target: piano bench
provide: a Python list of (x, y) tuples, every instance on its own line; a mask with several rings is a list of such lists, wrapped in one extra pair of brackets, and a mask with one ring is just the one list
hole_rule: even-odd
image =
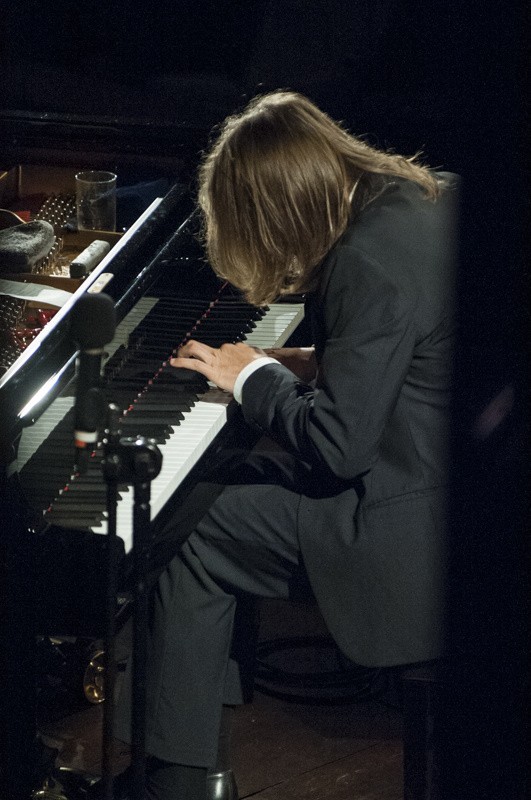
[(403, 738), (404, 800), (436, 800), (435, 772), (436, 768), (434, 748), (434, 717), (440, 686), (437, 666), (438, 662), (432, 661), (408, 667), (402, 672), (401, 679), (403, 715)]
[(316, 635), (286, 636), (262, 641), (257, 644), (254, 665), (253, 688), (260, 692), (283, 700), (311, 705), (338, 705), (348, 702), (362, 702), (377, 698), (387, 690), (389, 683), (388, 671), (355, 664), (342, 654), (330, 635), (321, 633)]
[[(330, 705), (372, 700), (387, 695), (391, 706), (398, 709), (402, 716), (403, 766), (403, 800), (436, 800), (434, 744), (434, 713), (441, 697), (440, 660), (379, 669), (362, 667), (351, 662), (341, 654), (329, 636), (315, 602), (262, 601), (262, 636), (257, 640), (251, 661), (250, 702), (253, 690), (284, 700), (312, 705)], [(300, 632), (300, 636), (293, 635), (294, 628)]]

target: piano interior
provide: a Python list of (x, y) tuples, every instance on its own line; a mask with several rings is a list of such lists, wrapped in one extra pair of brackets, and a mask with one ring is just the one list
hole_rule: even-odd
[[(40, 220), (48, 222), (54, 227), (54, 238), (52, 246), (47, 254), (21, 271), (12, 272), (0, 267), (2, 279), (11, 283), (2, 285), (5, 291), (10, 284), (34, 284), (73, 293), (82, 283), (82, 278), (70, 277), (70, 265), (96, 238), (108, 242), (111, 247), (119, 240), (120, 234), (113, 231), (100, 231), (97, 235), (90, 231), (77, 231), (75, 224), (75, 189), (73, 169), (29, 164), (17, 164), (0, 171), (0, 230), (9, 231), (12, 227)], [(1, 319), (0, 324), (0, 373), (6, 372), (26, 347), (55, 315), (58, 308), (52, 304), (32, 299), (26, 300), (0, 292)]]

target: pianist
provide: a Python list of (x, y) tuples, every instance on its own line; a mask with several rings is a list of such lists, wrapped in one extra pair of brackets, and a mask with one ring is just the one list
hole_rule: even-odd
[[(200, 168), (199, 193), (207, 252), (214, 270), (237, 287), (255, 304), (264, 304), (288, 293), (305, 293), (312, 348), (261, 353), (241, 343), (213, 348), (191, 340), (181, 348), (171, 366), (194, 370), (236, 396), (246, 423), (264, 434), (276, 447), (257, 449), (244, 461), (226, 462), (211, 479), (215, 499), (160, 576), (153, 597), (147, 713), (148, 797), (171, 800), (238, 796), (226, 753), (225, 728), (229, 710), (242, 699), (234, 637), (235, 613), (243, 596), (287, 598), (304, 573), (331, 633), (341, 650), (357, 664), (385, 667), (439, 658), (443, 648), (446, 446), (453, 332), (452, 281), (456, 176), (431, 171), (416, 159), (379, 151), (351, 135), (300, 94), (277, 92), (255, 99), (241, 115), (229, 118)], [(124, 691), (117, 721), (120, 738), (129, 738), (128, 691)], [(175, 530), (194, 515), (184, 508)]]

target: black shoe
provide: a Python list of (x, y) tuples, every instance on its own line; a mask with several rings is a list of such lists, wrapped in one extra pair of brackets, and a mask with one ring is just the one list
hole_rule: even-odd
[[(207, 800), (238, 800), (238, 790), (234, 774), (232, 770), (220, 772), (207, 774)], [(130, 800), (131, 794), (131, 768), (127, 768), (124, 772), (116, 777), (113, 782), (113, 790), (114, 800)], [(103, 785), (101, 780), (92, 783), (86, 794), (87, 800), (103, 800)]]
[(238, 800), (238, 790), (234, 774), (232, 770), (220, 772), (207, 774), (207, 800)]

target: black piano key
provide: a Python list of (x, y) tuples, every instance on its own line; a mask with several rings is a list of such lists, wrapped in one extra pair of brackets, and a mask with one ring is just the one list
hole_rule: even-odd
[(68, 513), (82, 516), (95, 515), (102, 513), (105, 509), (105, 503), (103, 499), (102, 502), (96, 502), (79, 497), (75, 499), (64, 499), (61, 497), (60, 502), (54, 502), (54, 512), (58, 511), (62, 514)]
[(176, 401), (172, 403), (172, 398), (160, 394), (156, 396), (160, 402), (150, 402), (149, 396), (142, 399), (137, 398), (131, 402), (124, 412), (123, 418), (134, 415), (147, 421), (163, 414), (164, 412), (167, 424), (173, 424), (174, 420), (183, 420), (183, 414), (190, 410), (190, 404)]
[(243, 322), (252, 322), (255, 324), (252, 317), (244, 311), (217, 309), (216, 311), (204, 317), (200, 324), (207, 324), (212, 321), (217, 321), (222, 322), (228, 325), (235, 323), (237, 324)]
[(78, 481), (72, 482), (68, 485), (68, 489), (65, 489), (60, 495), (60, 497), (66, 497), (66, 495), (80, 495), (84, 493), (88, 495), (104, 495), (106, 491), (106, 484), (102, 475), (99, 483), (90, 481), (84, 481), (81, 483)]
[(156, 343), (150, 342), (146, 343), (142, 349), (144, 357), (164, 358), (165, 354), (172, 352), (179, 346), (186, 336), (188, 329), (185, 329), (181, 335), (174, 335), (166, 337), (161, 337)]
[(161, 316), (150, 318), (149, 322), (143, 325), (142, 329), (138, 330), (136, 340), (141, 347), (142, 342), (142, 338), (148, 338), (155, 328), (162, 337), (173, 336), (177, 337), (181, 336), (192, 326), (196, 324), (202, 315), (187, 315), (180, 315), (177, 319), (174, 315), (170, 318)]
[(137, 398), (133, 401), (133, 406), (138, 412), (143, 414), (153, 412), (166, 412), (170, 414), (177, 412), (181, 412), (180, 418), (182, 419), (182, 412), (189, 412), (191, 409), (191, 405), (185, 402), (173, 401), (169, 398), (165, 396), (160, 398), (158, 403), (156, 399), (152, 399), (148, 392), (147, 399)]
[(100, 505), (95, 509), (85, 509), (80, 505), (67, 507), (62, 505), (60, 501), (53, 500), (46, 514), (48, 518), (53, 517), (54, 521), (67, 517), (83, 520), (84, 524), (88, 526), (96, 524), (105, 518), (106, 509), (104, 504)]
[(163, 386), (170, 391), (178, 391), (181, 386), (183, 391), (187, 390), (194, 394), (203, 393), (208, 389), (208, 380), (194, 371), (185, 369), (168, 366), (156, 379), (153, 383), (153, 386)]
[(167, 439), (171, 432), (167, 424), (163, 423), (155, 423), (151, 424), (143, 422), (141, 419), (134, 419), (126, 417), (120, 423), (120, 427), (124, 435), (128, 437), (135, 436), (141, 436), (156, 439), (159, 444)]
[(166, 327), (180, 327), (188, 322), (194, 321), (210, 313), (211, 309), (199, 305), (186, 307), (180, 305), (173, 307), (166, 305), (162, 308), (159, 304), (142, 322), (137, 329), (139, 334), (149, 329), (155, 321)]
[(144, 375), (150, 376), (157, 372), (161, 365), (161, 359), (163, 359), (163, 353), (156, 357), (150, 357), (146, 352), (141, 356), (128, 359), (121, 369), (121, 375), (131, 373), (136, 379), (140, 378)]
[(69, 492), (61, 494), (54, 500), (53, 507), (57, 509), (65, 509), (69, 507), (79, 508), (84, 513), (91, 511), (100, 512), (106, 509), (106, 494), (104, 490), (100, 494), (89, 493), (85, 494), (84, 492), (74, 493)]
[(176, 309), (183, 311), (190, 310), (199, 313), (203, 311), (208, 310), (209, 306), (214, 305), (214, 302), (205, 302), (205, 299), (197, 298), (177, 297), (179, 298), (161, 298), (152, 311), (155, 313), (159, 313), (164, 311), (169, 312), (175, 312)]
[(72, 445), (72, 454), (66, 465), (62, 464), (58, 464), (54, 461), (52, 452), (47, 458), (30, 459), (20, 473), (28, 476), (36, 474), (44, 478), (52, 476), (56, 477), (69, 476), (75, 472), (74, 463), (74, 449)]
[(152, 411), (141, 414), (141, 422), (136, 422), (132, 418), (129, 421), (129, 414), (127, 417), (128, 422), (124, 424), (120, 422), (120, 427), (124, 430), (141, 425), (143, 430), (154, 430), (153, 434), (147, 434), (154, 437), (159, 435), (162, 430), (162, 436), (166, 430), (170, 434), (169, 426), (175, 427), (184, 419), (184, 415), (180, 412), (172, 414), (170, 419), (168, 414), (163, 414), (159, 411)]
[[(155, 378), (156, 371), (152, 372), (139, 372), (135, 370), (124, 369), (119, 378), (114, 378), (106, 385), (106, 397), (112, 396), (113, 390), (116, 389), (122, 392), (127, 389), (131, 392), (139, 391)], [(160, 369), (161, 364), (158, 365)]]
[(190, 401), (192, 403), (196, 400), (198, 391), (204, 392), (204, 387), (207, 382), (205, 378), (189, 370), (179, 370), (168, 365), (154, 378), (142, 387), (142, 389), (134, 393), (134, 397), (148, 395), (146, 394), (155, 395), (155, 393), (164, 394), (170, 398), (175, 398), (184, 402)]
[(49, 512), (45, 517), (48, 522), (63, 528), (87, 530), (101, 523), (104, 518), (103, 514), (96, 517), (92, 516), (87, 517), (73, 514), (70, 511), (68, 515), (56, 514), (53, 512)]
[[(162, 444), (209, 387), (207, 380), (191, 370), (176, 370), (167, 363), (184, 339), (192, 337), (216, 347), (226, 341), (240, 341), (264, 315), (267, 309), (250, 305), (228, 287), (211, 299), (196, 295), (161, 298), (107, 362), (104, 369), (104, 391), (107, 402), (115, 402), (124, 413), (120, 423), (123, 436), (146, 436)], [(100, 503), (105, 507), (106, 489), (101, 460), (103, 455), (100, 447), (90, 462), (87, 472), (81, 476), (74, 475), (73, 412), (72, 410), (37, 452), (28, 462), (23, 470), (25, 482), (38, 485), (37, 495), (44, 509), (54, 500), (50, 514), (54, 514), (64, 527), (90, 527), (98, 522), (93, 516), (88, 522), (85, 515), (75, 514), (72, 504), (86, 509)]]
[(86, 471), (82, 473), (76, 472), (69, 485), (76, 485), (81, 482), (98, 484), (98, 481), (103, 481), (103, 459), (99, 459), (96, 462), (94, 459), (90, 459), (87, 466)]

